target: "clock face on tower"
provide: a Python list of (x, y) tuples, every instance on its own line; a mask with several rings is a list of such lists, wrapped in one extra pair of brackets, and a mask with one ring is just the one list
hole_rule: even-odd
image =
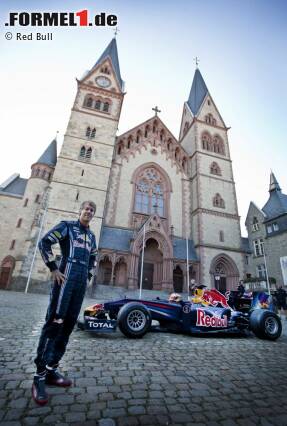
[(103, 76), (100, 76), (96, 78), (96, 82), (98, 86), (105, 88), (109, 87), (111, 83), (111, 82), (108, 78)]

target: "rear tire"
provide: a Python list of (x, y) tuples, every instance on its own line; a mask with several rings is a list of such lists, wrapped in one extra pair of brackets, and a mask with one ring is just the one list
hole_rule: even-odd
[(280, 318), (273, 312), (259, 309), (255, 309), (250, 316), (250, 328), (253, 332), (258, 338), (270, 340), (274, 340), (278, 339), (281, 335), (282, 331), (282, 326)]
[(151, 315), (149, 311), (143, 304), (135, 302), (131, 302), (124, 305), (120, 310), (118, 314), (118, 324), (119, 328), (123, 334), (127, 337), (132, 338), (142, 338), (146, 334), (149, 329), (151, 325), (152, 319)]

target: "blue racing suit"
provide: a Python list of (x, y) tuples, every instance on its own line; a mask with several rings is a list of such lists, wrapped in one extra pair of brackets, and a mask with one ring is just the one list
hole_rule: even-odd
[[(56, 367), (65, 352), (69, 337), (76, 323), (82, 304), (86, 288), (87, 282), (92, 276), (97, 254), (96, 240), (94, 234), (88, 227), (84, 227), (79, 221), (65, 221), (61, 222), (48, 232), (42, 239), (39, 244), (39, 249), (43, 259), (48, 268), (52, 271), (59, 269), (65, 276), (64, 282), (60, 285), (55, 281), (51, 289), (50, 300), (45, 321), (39, 341), (35, 362), (37, 367), (37, 372), (40, 373), (44, 371), (46, 366), (52, 367)], [(62, 255), (59, 268), (56, 263), (51, 247), (55, 243), (59, 243)], [(54, 322), (54, 319), (63, 319), (63, 323)]]

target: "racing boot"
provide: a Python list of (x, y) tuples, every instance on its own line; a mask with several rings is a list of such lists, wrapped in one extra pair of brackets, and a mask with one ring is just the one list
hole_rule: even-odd
[(48, 401), (48, 394), (46, 393), (45, 386), (45, 371), (44, 373), (35, 375), (33, 380), (32, 389), (32, 396), (34, 400), (37, 404), (42, 406), (46, 404)]
[(46, 366), (46, 384), (53, 386), (64, 387), (68, 387), (72, 385), (72, 381), (69, 378), (65, 377), (56, 370), (58, 366), (54, 366), (52, 367)]

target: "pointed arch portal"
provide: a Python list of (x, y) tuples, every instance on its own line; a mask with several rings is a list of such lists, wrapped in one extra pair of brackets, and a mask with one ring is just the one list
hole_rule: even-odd
[(239, 279), (239, 272), (237, 267), (233, 259), (229, 256), (225, 254), (219, 254), (212, 260), (211, 265), (210, 271), (211, 277), (211, 285), (220, 291), (220, 292), (224, 293), (228, 290), (236, 289)]

